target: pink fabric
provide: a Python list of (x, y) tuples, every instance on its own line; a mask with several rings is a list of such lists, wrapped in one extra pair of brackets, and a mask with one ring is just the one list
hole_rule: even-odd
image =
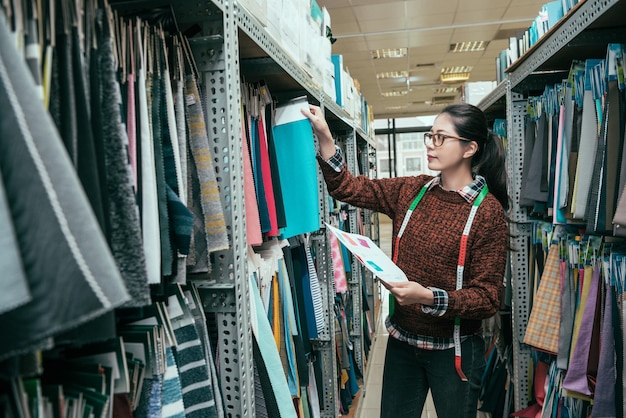
[(337, 238), (333, 233), (329, 233), (330, 237), (331, 251), (335, 288), (335, 293), (344, 293), (348, 291), (347, 281), (343, 261), (341, 248), (339, 242)]
[(275, 197), (273, 187), (268, 147), (265, 128), (265, 118), (263, 114), (262, 115), (258, 122), (259, 126), (260, 155), (261, 159), (261, 170), (264, 187), (266, 203), (270, 220), (270, 230), (266, 233), (271, 237), (279, 235), (279, 231), (276, 210)]
[(247, 240), (249, 245), (258, 245), (262, 244), (262, 236), (255, 188), (248, 144), (245, 138), (245, 129), (244, 125), (245, 121), (242, 117), (242, 136), (243, 158), (244, 190), (244, 194), (246, 213), (246, 224)]
[[(135, 80), (134, 69), (134, 59), (133, 42), (127, 42), (130, 49), (131, 65), (127, 79), (127, 116), (126, 120), (128, 141), (128, 149), (131, 168), (134, 181), (134, 190), (137, 191), (137, 185), (138, 181), (137, 168), (136, 143), (136, 126), (135, 97), (134, 84)], [(132, 35), (132, 22), (129, 22), (129, 35)]]

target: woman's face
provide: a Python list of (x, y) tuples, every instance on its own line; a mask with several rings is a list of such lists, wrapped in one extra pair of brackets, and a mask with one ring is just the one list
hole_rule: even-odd
[(452, 117), (449, 114), (443, 113), (436, 118), (431, 130), (431, 134), (438, 134), (446, 137), (440, 147), (435, 146), (432, 141), (426, 141), (428, 168), (435, 171), (445, 171), (449, 169), (456, 169), (461, 165), (475, 153), (478, 145), (470, 139), (460, 138), (455, 128)]

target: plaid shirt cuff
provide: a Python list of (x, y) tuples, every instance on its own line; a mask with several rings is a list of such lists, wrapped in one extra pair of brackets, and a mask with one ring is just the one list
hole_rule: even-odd
[(341, 172), (341, 169), (342, 171), (344, 165), (343, 156), (342, 150), (336, 145), (335, 144), (335, 149), (336, 151), (334, 155), (325, 161), (337, 172)]
[(444, 290), (437, 288), (431, 287), (427, 287), (433, 292), (434, 298), (434, 303), (432, 306), (426, 305), (422, 305), (421, 308), (424, 313), (432, 315), (438, 317), (442, 316), (446, 313), (448, 305), (448, 293)]

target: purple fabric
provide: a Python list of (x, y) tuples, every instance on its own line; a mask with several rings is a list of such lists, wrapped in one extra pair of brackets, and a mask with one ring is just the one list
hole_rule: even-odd
[(601, 418), (616, 417), (615, 387), (616, 379), (616, 372), (615, 365), (616, 359), (614, 333), (613, 332), (613, 311), (612, 306), (614, 297), (612, 287), (606, 284), (606, 297), (600, 343), (600, 353), (593, 408), (592, 415), (595, 418)]
[(591, 395), (587, 379), (587, 369), (591, 339), (598, 295), (598, 291), (600, 274), (600, 269), (597, 265), (593, 271), (591, 284), (581, 324), (577, 342), (567, 371), (562, 385), (564, 389), (576, 392), (589, 396)]

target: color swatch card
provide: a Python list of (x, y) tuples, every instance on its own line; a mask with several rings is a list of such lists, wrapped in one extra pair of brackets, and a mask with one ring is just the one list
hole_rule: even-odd
[(370, 238), (359, 234), (345, 232), (326, 223), (327, 227), (352, 254), (368, 269), (375, 275), (382, 280), (388, 283), (404, 282), (408, 280), (405, 274)]

